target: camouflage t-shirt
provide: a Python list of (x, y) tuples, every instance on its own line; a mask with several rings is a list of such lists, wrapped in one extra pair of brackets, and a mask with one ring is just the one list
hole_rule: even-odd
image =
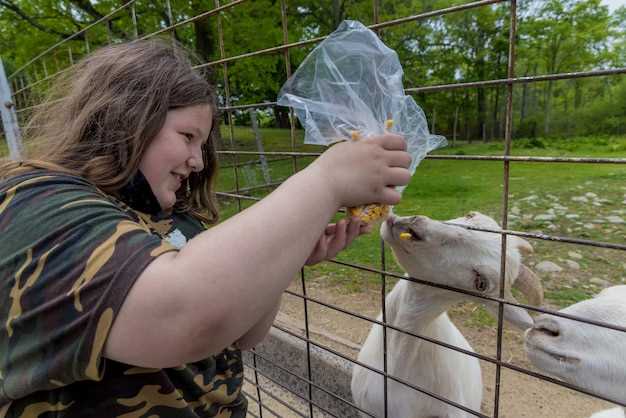
[(104, 344), (113, 322), (129, 290), (146, 266), (159, 255), (183, 245), (185, 241), (203, 230), (203, 225), (190, 215), (176, 214), (162, 220), (137, 212), (78, 177), (47, 170), (36, 170), (0, 182), (0, 418), (34, 417), (49, 418), (231, 417), (245, 417), (246, 401), (241, 392), (243, 369), (240, 351), (233, 348), (205, 360), (169, 369), (149, 369), (123, 364), (102, 357)]

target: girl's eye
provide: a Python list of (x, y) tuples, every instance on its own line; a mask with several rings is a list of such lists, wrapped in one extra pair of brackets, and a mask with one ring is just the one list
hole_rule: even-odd
[(191, 142), (193, 139), (193, 135), (189, 133), (183, 133), (184, 138), (185, 136), (186, 142)]

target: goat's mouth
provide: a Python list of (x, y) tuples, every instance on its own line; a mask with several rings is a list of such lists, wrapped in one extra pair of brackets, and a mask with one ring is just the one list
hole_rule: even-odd
[(540, 344), (537, 344), (530, 341), (526, 341), (526, 349), (529, 354), (534, 354), (535, 359), (542, 361), (557, 362), (561, 366), (574, 366), (579, 365), (581, 361), (579, 358), (554, 351), (545, 347)]

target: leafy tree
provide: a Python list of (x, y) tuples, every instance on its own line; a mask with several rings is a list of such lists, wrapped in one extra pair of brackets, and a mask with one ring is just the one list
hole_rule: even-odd
[[(135, 20), (130, 6), (83, 33), (75, 33), (101, 19), (124, 4), (123, 0), (0, 0), (0, 51), (6, 70), (10, 74), (53, 45), (65, 39), (72, 38), (27, 67), (12, 79), (13, 89), (18, 90), (18, 107), (36, 105), (47, 86), (46, 77), (61, 70), (97, 46), (144, 36), (213, 9), (215, 0), (170, 0), (171, 9), (165, 0), (152, 1), (140, 0), (134, 3)], [(450, 14), (443, 17), (415, 20), (377, 30), (383, 41), (397, 52), (405, 71), (404, 82), (406, 88), (430, 85), (505, 78), (508, 60), (509, 4), (503, 3)], [(520, 76), (623, 67), (626, 63), (626, 6), (611, 14), (600, 0), (529, 0), (518, 3), (518, 17), (516, 75)], [(619, 76), (515, 85), (514, 90), (514, 134), (519, 136), (574, 134), (585, 131), (582, 114), (593, 104), (596, 131), (615, 132), (616, 123), (626, 125), (620, 113), (611, 112), (608, 107), (623, 90)], [(369, 25), (465, 3), (461, 0), (382, 0), (376, 17), (372, 0), (287, 0), (288, 43), (300, 42), (330, 34), (343, 19), (355, 19)], [(423, 107), (436, 131), (450, 137), (453, 132), (464, 139), (503, 137), (505, 93), (504, 86), (416, 94), (416, 101)], [(312, 43), (285, 52), (281, 50), (227, 62), (227, 77), (232, 105), (274, 101), (281, 85), (316, 44)], [(225, 57), (237, 56), (264, 49), (279, 47), (285, 41), (279, 0), (253, 0), (230, 8), (220, 16)], [(194, 50), (204, 63), (221, 59), (217, 17), (212, 14), (160, 35), (173, 37)], [(223, 65), (213, 65), (211, 78), (221, 92), (225, 91)], [(288, 127), (287, 109), (275, 108), (274, 115), (278, 126)], [(244, 123), (243, 113), (237, 113), (237, 123)]]

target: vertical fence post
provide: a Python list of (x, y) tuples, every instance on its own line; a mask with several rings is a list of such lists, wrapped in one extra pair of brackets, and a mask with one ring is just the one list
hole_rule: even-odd
[(22, 150), (21, 137), (15, 109), (15, 104), (12, 100), (12, 96), (10, 88), (1, 59), (0, 60), (0, 112), (2, 119), (3, 126), (8, 145), (11, 160), (17, 160), (21, 158), (22, 154)]

